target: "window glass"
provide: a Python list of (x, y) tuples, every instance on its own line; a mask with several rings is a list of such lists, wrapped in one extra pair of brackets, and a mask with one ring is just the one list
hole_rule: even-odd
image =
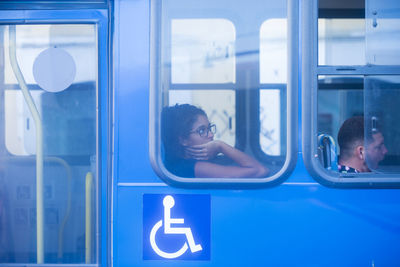
[(318, 61), (319, 65), (364, 65), (366, 61), (365, 58), (365, 20), (361, 19), (329, 18), (331, 19), (320, 18), (318, 21)]
[(374, 0), (367, 0), (366, 21), (366, 26), (367, 36), (366, 40), (367, 50), (367, 63), (375, 65), (399, 65), (400, 59), (400, 2), (393, 0), (384, 0), (380, 1)]
[(262, 151), (267, 154), (273, 156), (278, 156), (282, 154), (281, 147), (281, 135), (282, 137), (281, 130), (281, 91), (276, 89), (269, 90), (260, 90), (260, 142)]
[(328, 134), (336, 138), (339, 128), (345, 119), (354, 116), (362, 116), (364, 111), (363, 96), (363, 76), (338, 76), (332, 75), (328, 76), (322, 75), (318, 78), (318, 133)]
[[(317, 119), (318, 135), (318, 154), (320, 161), (324, 168), (336, 170), (341, 151), (338, 142), (338, 132), (344, 121), (355, 116), (363, 116), (364, 110), (364, 91), (363, 76), (340, 76), (330, 75), (328, 76), (322, 75), (318, 77), (318, 115)], [(332, 151), (332, 155), (327, 154), (327, 150)]]
[[(96, 107), (97, 97), (98, 73), (97, 28), (95, 24), (34, 24), (30, 25), (0, 25), (0, 65), (5, 67), (0, 68), (0, 165), (0, 176), (0, 263), (42, 263), (46, 264), (65, 263), (73, 264), (82, 263), (96, 263), (98, 247), (96, 198), (97, 192), (97, 118)], [(90, 227), (85, 229), (85, 219)]]
[(236, 38), (234, 25), (229, 20), (223, 19), (173, 19), (171, 23), (171, 69), (172, 83), (230, 83), (235, 82), (235, 56), (234, 43)]
[[(286, 146), (286, 128), (281, 128), (286, 125), (285, 117), (280, 114), (286, 110), (285, 103), (287, 75), (287, 19), (270, 19), (263, 22), (260, 29), (260, 83), (263, 84), (260, 91), (260, 145), (263, 152), (268, 155), (273, 156), (279, 156), (285, 154)], [(271, 89), (275, 86), (282, 89)]]
[(201, 108), (206, 112), (211, 123), (215, 124), (217, 129), (215, 136), (216, 139), (221, 140), (234, 147), (235, 143), (235, 130), (236, 128), (235, 123), (236, 119), (235, 112), (235, 95), (233, 90), (169, 90), (169, 104), (172, 106), (178, 104), (187, 103)]
[[(245, 3), (241, 1), (194, 1), (170, 0), (161, 2), (153, 2), (153, 15), (159, 16), (154, 19), (153, 29), (154, 45), (152, 55), (153, 99), (156, 104), (155, 108), (154, 133), (156, 139), (150, 153), (154, 159), (153, 165), (161, 177), (186, 182), (182, 178), (209, 178), (213, 182), (219, 182), (219, 178), (259, 178), (273, 177), (285, 164), (288, 147), (287, 142), (287, 82), (289, 73), (288, 69), (287, 6), (286, 1), (280, 2), (252, 0)], [(202, 116), (206, 119), (202, 125), (196, 125)], [(194, 143), (195, 138), (202, 137), (204, 142)], [(201, 150), (206, 156), (202, 157), (196, 150)], [(209, 167), (202, 172), (202, 165)], [(187, 118), (193, 112), (193, 119)], [(251, 167), (245, 167), (250, 162)]]
[(287, 19), (271, 19), (266, 21), (261, 25), (260, 34), (260, 83), (286, 83), (287, 79)]
[(367, 76), (365, 79), (366, 90), (365, 103), (366, 114), (365, 119), (365, 141), (367, 150), (366, 154), (368, 166), (371, 170), (387, 173), (400, 173), (400, 116), (398, 109), (400, 102), (400, 75), (394, 76)]

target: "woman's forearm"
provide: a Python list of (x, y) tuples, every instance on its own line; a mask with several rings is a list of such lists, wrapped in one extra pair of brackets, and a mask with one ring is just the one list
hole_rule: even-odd
[(221, 141), (220, 140), (219, 146), (220, 144), (220, 150), (223, 154), (231, 159), (235, 162), (240, 166), (242, 167), (253, 168), (257, 170), (257, 173), (267, 174), (268, 173), (268, 169), (252, 157), (241, 151)]

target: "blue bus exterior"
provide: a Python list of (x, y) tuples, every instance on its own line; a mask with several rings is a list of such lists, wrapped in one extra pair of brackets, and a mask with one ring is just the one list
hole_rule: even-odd
[[(302, 66), (299, 61), (298, 93), (295, 123), (298, 127), (293, 134), (297, 142), (295, 168), (287, 171), (285, 180), (277, 184), (258, 186), (236, 184), (203, 186), (171, 184), (170, 180), (160, 178), (152, 166), (149, 149), (151, 140), (150, 127), (156, 118), (151, 116), (150, 74), (151, 26), (151, 2), (146, 0), (115, 0), (97, 8), (84, 6), (74, 10), (72, 6), (61, 6), (56, 9), (48, 9), (32, 1), (31, 5), (43, 10), (23, 11), (29, 4), (21, 4), (20, 10), (1, 10), (1, 24), (45, 23), (49, 22), (62, 23), (95, 23), (98, 28), (98, 96), (97, 100), (98, 118), (97, 185), (99, 189), (97, 201), (98, 209), (98, 228), (95, 232), (97, 245), (91, 262), (86, 262), (81, 258), (68, 262), (45, 261), (37, 263), (34, 255), (26, 262), (19, 262), (11, 257), (8, 261), (0, 262), (1, 266), (213, 266), (400, 266), (398, 247), (400, 239), (400, 194), (395, 185), (382, 188), (364, 186), (347, 188), (324, 185), (312, 177), (303, 153), (303, 136), (305, 131), (302, 113), (303, 109)], [(154, 226), (149, 224), (145, 199), (169, 196), (175, 196), (176, 201), (195, 195), (209, 196), (210, 209), (207, 218), (196, 218), (196, 202), (193, 206), (193, 215), (199, 225), (209, 223), (209, 238), (202, 244), (209, 252), (205, 258), (190, 257), (193, 253), (188, 249), (182, 256), (170, 259), (154, 256), (145, 256), (152, 252), (146, 231)], [(310, 4), (300, 0), (298, 12)], [(164, 214), (159, 210), (154, 216), (162, 220)], [(236, 3), (245, 11), (246, 2)], [(299, 24), (300, 40), (303, 34)], [(299, 46), (298, 53), (302, 53)], [(188, 222), (185, 227), (190, 228)]]

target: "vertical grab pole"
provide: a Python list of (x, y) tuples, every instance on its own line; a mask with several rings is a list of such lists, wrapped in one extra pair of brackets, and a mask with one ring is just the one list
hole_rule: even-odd
[(44, 263), (44, 246), (43, 223), (43, 137), (42, 122), (39, 113), (27, 86), (17, 61), (16, 54), (16, 25), (9, 25), (9, 56), (12, 69), (17, 80), (35, 123), (36, 131), (36, 212), (37, 222), (36, 220), (37, 228), (37, 263), (40, 264)]
[(85, 263), (88, 264), (91, 262), (91, 193), (93, 176), (91, 172), (86, 173), (85, 194), (85, 245)]

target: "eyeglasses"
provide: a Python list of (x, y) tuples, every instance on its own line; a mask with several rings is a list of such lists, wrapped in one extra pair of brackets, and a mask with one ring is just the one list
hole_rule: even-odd
[(214, 134), (216, 133), (216, 125), (214, 124), (210, 124), (208, 127), (202, 126), (195, 130), (190, 132), (191, 133), (195, 133), (199, 134), (200, 137), (207, 137), (209, 133), (210, 132)]

